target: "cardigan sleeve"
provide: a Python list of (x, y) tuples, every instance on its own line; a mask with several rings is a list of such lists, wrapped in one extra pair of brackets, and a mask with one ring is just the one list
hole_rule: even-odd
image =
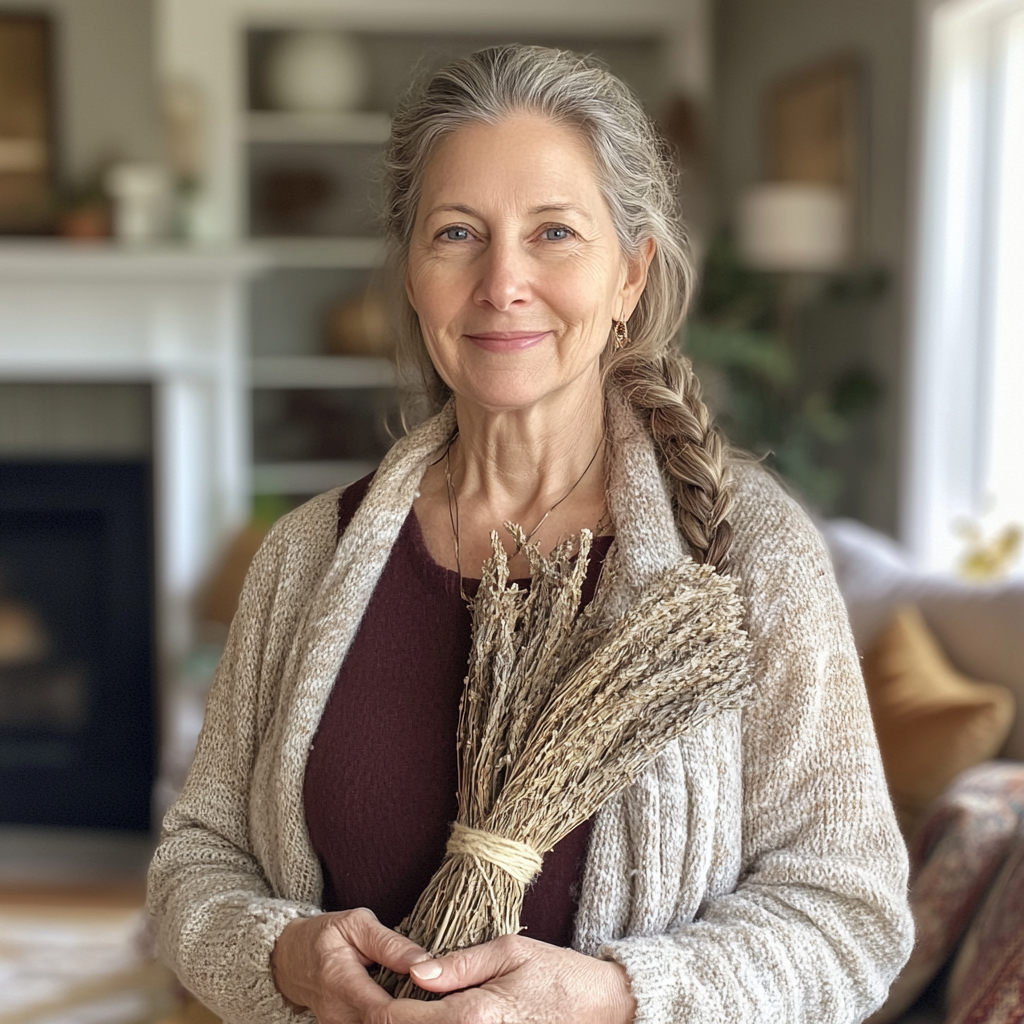
[(728, 1021), (756, 1021), (760, 1024), (843, 1024), (861, 1022), (884, 1001), (890, 983), (908, 958), (913, 943), (913, 927), (906, 896), (907, 856), (888, 797), (856, 652), (826, 551), (806, 516), (765, 473), (746, 469), (738, 490), (734, 560), (748, 606), (748, 625), (759, 692), (742, 714), (742, 855), (739, 882), (733, 892), (708, 899), (692, 922), (661, 935), (627, 937), (604, 944), (596, 954), (625, 965), (639, 1006), (635, 1024), (721, 1024)]
[(337, 514), (337, 491), (320, 497), (279, 522), (266, 539), (250, 568), (224, 654), (212, 685), (197, 752), (181, 796), (168, 811), (148, 877), (148, 907), (154, 919), (160, 953), (186, 987), (229, 1024), (277, 1024), (316, 1021), (312, 1014), (295, 1014), (279, 994), (271, 974), (270, 955), (281, 931), (290, 920), (319, 913), (315, 904), (277, 898), (257, 858), (250, 827), (253, 768), (279, 696), (277, 690), (301, 613), (333, 552)]

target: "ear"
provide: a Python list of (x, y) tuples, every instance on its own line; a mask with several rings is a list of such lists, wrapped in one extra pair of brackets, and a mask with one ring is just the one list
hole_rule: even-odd
[(637, 255), (629, 259), (626, 264), (626, 273), (620, 296), (622, 314), (621, 319), (628, 320), (635, 309), (646, 286), (650, 266), (656, 252), (656, 241), (652, 238), (648, 238)]

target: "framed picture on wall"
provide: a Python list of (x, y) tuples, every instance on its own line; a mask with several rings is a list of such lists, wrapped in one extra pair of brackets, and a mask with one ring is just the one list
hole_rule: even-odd
[(764, 111), (764, 152), (768, 180), (820, 184), (843, 189), (855, 204), (862, 189), (864, 64), (856, 55), (839, 55), (797, 70), (778, 79), (768, 91)]
[(0, 14), (0, 234), (35, 234), (50, 230), (53, 218), (54, 131), (52, 73), (52, 27), (49, 17), (29, 14)]

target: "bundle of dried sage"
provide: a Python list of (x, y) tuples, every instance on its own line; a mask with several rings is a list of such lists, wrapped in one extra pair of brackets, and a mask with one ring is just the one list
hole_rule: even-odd
[[(741, 602), (732, 580), (716, 574), (711, 567), (687, 561), (664, 571), (623, 615), (609, 622), (596, 603), (581, 613), (579, 605), (592, 539), (588, 530), (543, 558), (514, 524), (505, 524), (531, 559), (531, 586), (527, 591), (508, 583), (508, 559), (496, 533), (492, 535), (493, 556), (483, 566), (482, 583), (472, 606), (473, 640), (459, 723), (459, 810), (444, 860), (400, 930), (435, 956), (517, 932), (526, 887), (541, 869), (543, 854), (636, 779), (672, 741), (722, 709), (739, 706), (749, 685)], [(378, 981), (394, 995), (433, 998), (406, 978), (383, 970)]]

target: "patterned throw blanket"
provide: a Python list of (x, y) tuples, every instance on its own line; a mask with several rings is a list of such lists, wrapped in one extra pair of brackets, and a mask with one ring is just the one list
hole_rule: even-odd
[(1024, 763), (990, 762), (964, 773), (937, 803), (911, 844), (913, 872), (910, 896), (918, 935), (912, 957), (892, 988), (886, 1004), (868, 1024), (889, 1024), (914, 1002), (946, 964), (952, 961), (945, 997), (943, 1024), (1024, 1024)]

